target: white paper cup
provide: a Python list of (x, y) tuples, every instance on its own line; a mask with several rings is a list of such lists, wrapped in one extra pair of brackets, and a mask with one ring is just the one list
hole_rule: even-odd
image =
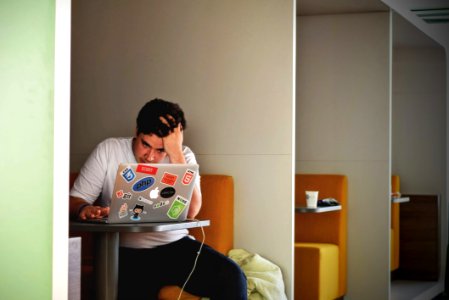
[(306, 191), (306, 203), (308, 208), (317, 208), (318, 196), (318, 191)]

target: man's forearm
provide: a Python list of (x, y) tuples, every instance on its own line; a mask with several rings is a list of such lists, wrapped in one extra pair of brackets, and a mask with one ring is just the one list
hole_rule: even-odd
[(197, 186), (195, 186), (195, 187), (192, 194), (191, 201), (189, 208), (189, 210), (187, 216), (188, 219), (194, 219), (200, 211), (202, 203), (202, 197), (201, 192)]
[(169, 157), (170, 163), (177, 164), (186, 164), (186, 160), (181, 150), (180, 152), (172, 153), (169, 154)]

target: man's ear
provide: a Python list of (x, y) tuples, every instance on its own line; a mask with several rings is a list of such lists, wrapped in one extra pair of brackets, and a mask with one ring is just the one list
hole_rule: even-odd
[(139, 136), (138, 135), (138, 127), (136, 127), (135, 130), (135, 137)]

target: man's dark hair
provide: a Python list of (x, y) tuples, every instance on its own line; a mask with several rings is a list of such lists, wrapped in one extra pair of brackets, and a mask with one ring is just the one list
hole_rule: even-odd
[[(177, 127), (180, 122), (183, 130), (186, 128), (186, 121), (184, 117), (184, 113), (178, 104), (161, 99), (156, 98), (146, 103), (141, 109), (137, 117), (137, 134), (141, 133), (146, 134), (155, 134), (160, 137), (164, 137), (168, 136), (171, 130)], [(169, 127), (160, 120), (161, 116), (165, 118), (170, 125)]]

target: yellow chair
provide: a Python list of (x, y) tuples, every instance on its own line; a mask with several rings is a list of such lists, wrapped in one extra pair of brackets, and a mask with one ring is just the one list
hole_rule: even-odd
[(295, 213), (295, 267), (294, 292), (296, 300), (328, 300), (340, 298), (346, 294), (347, 260), (347, 177), (343, 175), (309, 174), (295, 174), (295, 205), (300, 206), (306, 206), (305, 191), (310, 190), (319, 191), (319, 198), (334, 198), (341, 203), (342, 209), (338, 211), (319, 213)]

